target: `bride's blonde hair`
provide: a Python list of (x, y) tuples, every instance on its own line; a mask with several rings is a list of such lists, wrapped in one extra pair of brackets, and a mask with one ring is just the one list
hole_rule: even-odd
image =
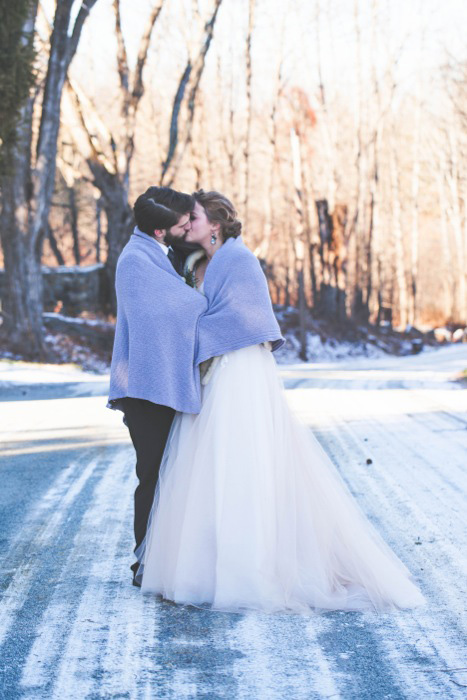
[(224, 240), (230, 237), (238, 237), (241, 233), (242, 227), (242, 223), (237, 217), (237, 212), (231, 201), (227, 197), (216, 191), (211, 191), (205, 192), (202, 188), (192, 195), (197, 202), (204, 208), (208, 220), (212, 223), (219, 223), (221, 234)]

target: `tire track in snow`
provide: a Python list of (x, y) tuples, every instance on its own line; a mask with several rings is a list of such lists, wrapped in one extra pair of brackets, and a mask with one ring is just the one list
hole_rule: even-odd
[[(379, 616), (368, 614), (375, 631), (379, 630), (382, 643), (399, 674), (401, 690), (420, 688), (422, 668), (453, 668), (463, 666), (465, 658), (455, 630), (459, 623), (459, 603), (463, 598), (455, 572), (456, 561), (452, 556), (455, 550), (449, 544), (450, 556), (442, 570), (413, 549), (413, 538), (409, 533), (422, 520), (427, 528), (433, 528), (432, 522), (413, 500), (418, 494), (416, 476), (406, 469), (396, 471), (401, 462), (400, 453), (387, 438), (387, 423), (380, 424), (376, 421), (365, 421), (364, 431), (367, 436), (377, 432), (376, 443), (383, 447), (384, 462), (377, 462), (379, 469), (368, 472), (363, 466), (368, 449), (356, 432), (364, 428), (356, 421), (349, 424), (342, 419), (319, 438), (326, 450), (340, 466), (340, 470), (364, 511), (376, 525), (378, 530), (391, 547), (400, 554), (414, 574), (417, 560), (419, 569), (424, 568), (423, 590), (426, 595), (429, 589), (427, 608), (384, 615), (384, 623)], [(447, 675), (442, 673), (425, 673), (423, 691), (427, 696), (453, 698), (458, 696), (458, 691)], [(439, 600), (445, 600), (445, 610), (439, 610)], [(450, 635), (446, 623), (453, 625), (454, 632)], [(391, 467), (385, 470), (384, 463)]]
[(229, 635), (229, 644), (231, 648), (242, 654), (243, 658), (235, 663), (233, 671), (237, 682), (237, 698), (244, 700), (255, 698), (259, 700), (281, 700), (286, 697), (302, 700), (312, 697), (321, 698), (341, 698), (340, 692), (336, 684), (339, 678), (332, 665), (323, 653), (318, 641), (317, 630), (320, 625), (320, 616), (315, 616), (312, 621), (302, 616), (247, 613), (238, 623)]
[[(384, 484), (384, 491), (390, 488), (396, 503), (403, 503), (405, 508), (413, 514), (413, 522), (420, 526), (417, 536), (424, 532), (424, 544), (436, 542), (438, 546), (437, 554), (446, 556), (446, 567), (450, 572), (450, 578), (455, 578), (457, 585), (467, 577), (467, 561), (460, 553), (455, 543), (466, 537), (462, 527), (462, 519), (458, 520), (458, 532), (452, 532), (452, 518), (455, 514), (455, 507), (462, 509), (462, 500), (459, 496), (459, 491), (455, 490), (444, 497), (439, 472), (432, 467), (433, 456), (419, 459), (415, 469), (414, 449), (411, 444), (414, 436), (413, 430), (409, 432), (407, 444), (403, 439), (404, 431), (395, 426), (386, 424), (382, 425), (376, 421), (367, 421), (365, 426), (355, 423), (345, 427), (352, 439), (354, 452), (360, 450), (359, 463), (364, 464), (368, 450), (362, 447), (361, 436), (363, 431), (366, 435), (372, 435), (372, 454), (374, 458), (371, 473)], [(456, 542), (449, 542), (446, 537), (447, 532)], [(391, 510), (391, 500), (387, 500), (387, 509)], [(388, 441), (388, 435), (394, 439)], [(369, 482), (372, 476), (368, 473)]]
[[(132, 489), (134, 478), (130, 454), (126, 449), (108, 466), (97, 485), (90, 504), (82, 520), (74, 541), (70, 542), (71, 564), (75, 553), (92, 552), (95, 558), (91, 561), (87, 558), (88, 565), (81, 563), (81, 572), (83, 584), (77, 603), (69, 612), (63, 626), (67, 628), (62, 638), (59, 657), (47, 658), (49, 650), (48, 640), (47, 609), (44, 613), (43, 640), (39, 637), (28, 659), (22, 681), (22, 686), (31, 687), (41, 681), (41, 676), (36, 676), (38, 661), (47, 666), (46, 680), (51, 686), (47, 697), (86, 697), (96, 691), (99, 685), (101, 656), (104, 652), (108, 637), (111, 604), (116, 581), (118, 585), (122, 568), (128, 569), (128, 552), (122, 551), (121, 538), (131, 522)], [(73, 566), (63, 569), (62, 580), (66, 583), (68, 579), (76, 578), (76, 572)], [(52, 605), (60, 605), (61, 593), (59, 588)], [(125, 667), (121, 666), (122, 680), (125, 681)], [(68, 601), (73, 593), (72, 588), (68, 595)], [(117, 555), (124, 554), (124, 561)]]
[(72, 463), (56, 480), (27, 518), (23, 527), (11, 544), (5, 561), (10, 562), (17, 557), (20, 547), (23, 561), (18, 565), (0, 601), (0, 646), (4, 643), (8, 632), (14, 621), (16, 615), (22, 608), (28, 596), (30, 588), (42, 565), (40, 557), (36, 554), (52, 543), (62, 524), (66, 519), (74, 504), (92, 476), (97, 466), (97, 460), (93, 459), (84, 466), (77, 477), (75, 472), (81, 468), (79, 463)]
[[(384, 389), (388, 384), (382, 373), (379, 392), (361, 390), (366, 380), (349, 371), (349, 387), (343, 395), (338, 369), (332, 381), (323, 376), (320, 387), (331, 381), (335, 389), (308, 389), (300, 413), (304, 414), (363, 509), (382, 536), (416, 574), (423, 566), (423, 589), (428, 598), (427, 608), (386, 614), (336, 612), (312, 616), (213, 613), (167, 603), (141, 593), (131, 586), (128, 566), (130, 562), (133, 461), (132, 449), (86, 451), (98, 461), (75, 497), (63, 509), (63, 501), (89, 466), (81, 461), (60, 475), (28, 517), (24, 530), (10, 543), (10, 562), (32, 553), (57, 508), (63, 511), (50, 538), (37, 550), (44, 559), (42, 569), (37, 558), (32, 560), (33, 574), (12, 614), (10, 629), (29, 637), (24, 649), (2, 661), (8, 677), (22, 682), (4, 697), (44, 698), (63, 697), (212, 698), (335, 698), (367, 700), (435, 698), (460, 698), (464, 691), (452, 682), (466, 683), (466, 676), (432, 671), (438, 668), (463, 666), (459, 618), (461, 600), (460, 559), (453, 540), (460, 526), (450, 527), (454, 506), (458, 508), (462, 476), (461, 450), (465, 447), (465, 435), (456, 428), (462, 409), (460, 391), (423, 392), (414, 387), (425, 383), (415, 381), (409, 390)], [(450, 448), (455, 461), (445, 482), (436, 454)], [(57, 581), (46, 577), (51, 550), (58, 544), (60, 560), (54, 563)], [(425, 554), (432, 531), (441, 539), (427, 558)], [(352, 406), (368, 398), (358, 420), (352, 420)], [(413, 534), (422, 536), (423, 546), (415, 546)], [(365, 463), (368, 454), (374, 458), (370, 469)], [(424, 455), (428, 444), (435, 446)], [(366, 383), (373, 390), (373, 380)]]
[[(37, 697), (35, 690), (52, 698), (53, 677), (58, 673), (59, 679), (64, 660), (70, 664), (67, 673), (72, 672), (72, 659), (67, 659), (67, 650), (76, 637), (76, 627), (81, 634), (80, 624), (96, 627), (92, 619), (96, 603), (107, 587), (120, 563), (111, 545), (131, 519), (131, 515), (126, 519), (130, 512), (132, 471), (128, 467), (130, 457), (128, 451), (124, 450), (113, 460), (109, 460), (89, 498), (89, 504), (74, 536), (68, 543), (69, 555), (60, 573), (60, 578), (36, 631), (37, 636), (26, 659), (21, 680), (21, 687), (32, 690), (30, 697)], [(96, 599), (90, 603), (87, 611), (83, 611), (83, 601), (90, 586), (96, 589)], [(76, 579), (90, 582), (77, 589)], [(97, 648), (89, 648), (85, 654), (96, 654)], [(99, 662), (99, 655), (95, 655), (95, 663)], [(54, 620), (59, 621), (59, 625), (54, 627)], [(84, 644), (85, 637), (83, 633), (81, 640)]]
[[(357, 499), (364, 511), (376, 525), (386, 541), (397, 551), (402, 547), (406, 553), (406, 561), (413, 557), (424, 570), (424, 587), (436, 584), (433, 591), (446, 597), (449, 593), (454, 610), (459, 604), (460, 587), (459, 572), (456, 574), (458, 551), (448, 542), (443, 543), (442, 532), (416, 501), (417, 495), (417, 485), (408, 469), (402, 474), (392, 476), (391, 469), (384, 469), (384, 465), (377, 471), (365, 472), (363, 466), (365, 452), (350, 426), (342, 426), (326, 444), (327, 451), (334, 456), (335, 461), (342, 464), (352, 456), (354, 460), (351, 473), (345, 476), (346, 481), (357, 494)], [(437, 551), (438, 556), (446, 555), (445, 565), (453, 567), (455, 571), (448, 571), (449, 579), (446, 578), (446, 574), (427, 560), (418, 547), (414, 548), (414, 536), (422, 533), (425, 538), (436, 537), (441, 544)], [(401, 458), (390, 443), (385, 442), (385, 462), (394, 466)]]

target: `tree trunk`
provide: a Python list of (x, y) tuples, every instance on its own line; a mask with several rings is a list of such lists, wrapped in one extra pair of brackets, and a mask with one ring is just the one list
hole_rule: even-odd
[[(10, 346), (18, 351), (26, 349), (29, 357), (45, 358), (46, 352), (42, 330), (42, 286), (40, 260), (37, 249), (32, 245), (29, 237), (30, 217), (30, 154), (34, 97), (30, 97), (22, 108), (17, 123), (14, 144), (9, 152), (9, 171), (1, 177), (2, 207), (0, 218), (0, 235), (4, 255), (5, 281), (5, 291), (2, 314), (2, 335), (7, 338)], [(23, 26), (22, 32), (25, 42), (32, 41), (37, 6), (31, 5), (30, 14)]]
[(105, 273), (107, 282), (107, 286), (105, 298), (107, 299), (107, 310), (115, 315), (117, 310), (115, 288), (115, 277), (118, 258), (123, 248), (128, 241), (131, 234), (131, 227), (133, 219), (132, 212), (127, 199), (121, 197), (122, 192), (117, 187), (112, 198), (104, 197), (104, 207), (106, 214), (108, 230), (107, 242), (108, 246), (107, 258), (105, 268)]
[(3, 306), (3, 318), (2, 331), (13, 351), (20, 352), (29, 358), (46, 359), (47, 355), (42, 329), (42, 282), (40, 261), (38, 251), (31, 248), (31, 240), (28, 235), (28, 224), (27, 207), (19, 178), (9, 179), (1, 183), (3, 203), (1, 217), (1, 235), (5, 269), (5, 292)]
[(354, 271), (353, 288), (352, 313), (357, 319), (368, 320), (368, 305), (365, 299), (366, 291), (364, 278), (365, 272), (364, 260), (366, 253), (365, 245), (366, 241), (366, 211), (367, 157), (365, 139), (365, 129), (364, 110), (366, 103), (363, 92), (363, 85), (362, 68), (360, 15), (359, 0), (354, 0), (354, 14), (356, 38), (356, 63), (357, 99), (356, 104), (357, 110), (356, 125), (357, 135), (355, 147), (356, 153), (357, 186), (355, 211), (353, 220), (352, 233), (354, 249), (353, 265)]
[(456, 284), (455, 317), (453, 320), (457, 323), (465, 323), (467, 320), (467, 297), (466, 264), (464, 257), (464, 246), (462, 224), (462, 216), (460, 206), (460, 199), (459, 182), (460, 178), (459, 167), (459, 150), (456, 136), (450, 128), (448, 135), (449, 143), (450, 168), (447, 171), (447, 181), (450, 197), (447, 212), (451, 224), (455, 249), (456, 270), (455, 272)]
[(306, 315), (307, 311), (305, 295), (304, 280), (304, 267), (302, 258), (297, 258), (298, 268), (298, 289), (299, 311), (300, 327), (299, 332), (300, 348), (299, 357), (306, 363), (308, 359), (307, 341), (306, 322)]
[(382, 256), (381, 243), (381, 215), (380, 211), (381, 201), (380, 183), (379, 176), (379, 167), (381, 132), (381, 128), (377, 125), (373, 134), (373, 150), (372, 175), (370, 183), (370, 208), (367, 259), (368, 274), (367, 281), (367, 295), (369, 314), (372, 320), (377, 316), (382, 283), (381, 276), (381, 270), (382, 266), (381, 261)]
[(417, 283), (419, 260), (419, 201), (421, 157), (421, 129), (422, 123), (421, 119), (422, 113), (422, 91), (420, 83), (421, 79), (420, 75), (421, 71), (422, 60), (420, 56), (419, 72), (419, 76), (416, 94), (416, 108), (414, 124), (413, 148), (412, 191), (412, 213), (411, 236), (410, 280), (410, 288), (409, 321), (414, 327), (417, 321), (417, 291)]
[(293, 182), (295, 193), (295, 205), (297, 216), (297, 223), (294, 238), (295, 269), (298, 285), (298, 305), (300, 325), (299, 337), (300, 339), (300, 351), (299, 355), (302, 360), (306, 362), (308, 358), (307, 349), (306, 316), (306, 303), (304, 283), (305, 247), (303, 238), (305, 222), (304, 217), (303, 187), (302, 178), (302, 170), (300, 150), (300, 138), (293, 127), (290, 132), (291, 148), (293, 167)]
[(395, 135), (391, 132), (390, 155), (391, 200), (392, 212), (392, 224), (395, 253), (395, 259), (396, 281), (398, 294), (399, 318), (399, 324), (404, 330), (408, 322), (408, 301), (405, 258), (403, 240), (402, 222), (399, 179), (399, 172), (395, 140)]
[(245, 172), (244, 195), (244, 217), (245, 225), (248, 231), (249, 222), (248, 220), (249, 214), (250, 167), (250, 161), (251, 155), (250, 151), (251, 143), (252, 119), (252, 109), (251, 105), (252, 101), (252, 35), (254, 22), (255, 0), (249, 0), (248, 27), (246, 41), (246, 116), (247, 120), (244, 147)]
[(266, 180), (264, 191), (263, 207), (265, 219), (262, 236), (254, 253), (268, 259), (270, 251), (274, 217), (274, 199), (272, 195), (274, 191), (280, 168), (280, 156), (278, 150), (278, 145), (277, 114), (281, 88), (282, 57), (283, 45), (283, 41), (280, 41), (279, 58), (276, 68), (274, 79), (274, 95), (271, 109), (268, 116), (267, 130), (269, 143), (271, 151), (269, 166), (265, 169), (264, 176)]
[(52, 251), (56, 259), (58, 266), (66, 265), (63, 257), (58, 246), (55, 236), (50, 224), (48, 224), (47, 233), (47, 237)]
[(32, 202), (32, 215), (30, 227), (30, 234), (32, 238), (32, 246), (41, 250), (43, 238), (47, 229), (47, 223), (55, 181), (57, 142), (60, 125), (61, 103), (63, 88), (70, 63), (76, 51), (83, 24), (96, 0), (88, 0), (82, 5), (74, 24), (72, 34), (69, 35), (70, 22), (73, 0), (60, 0), (56, 5), (43, 100), (35, 166), (32, 172), (33, 197)]
[(76, 265), (80, 265), (81, 259), (79, 243), (78, 220), (78, 213), (76, 204), (75, 193), (73, 187), (68, 188), (69, 198), (70, 226), (71, 227), (73, 243), (73, 251)]
[(102, 197), (99, 197), (96, 201), (96, 229), (97, 233), (96, 238), (96, 262), (99, 263), (101, 262), (101, 252), (102, 230), (102, 223), (101, 214), (103, 206)]
[(449, 320), (453, 320), (455, 313), (455, 285), (453, 279), (453, 264), (449, 236), (447, 217), (447, 199), (443, 174), (444, 167), (438, 171), (436, 178), (438, 189), (439, 206), (440, 216), (440, 241), (442, 250), (443, 272), (442, 276), (443, 300), (443, 313)]
[[(173, 104), (167, 156), (162, 165), (160, 184), (171, 186), (179, 169), (186, 147), (190, 140), (195, 111), (197, 95), (207, 56), (212, 40), (217, 16), (222, 0), (214, 0), (214, 5), (211, 17), (204, 26), (204, 36), (197, 56), (193, 59), (189, 58), (179, 84)], [(180, 126), (180, 116), (183, 112), (183, 119)]]
[[(61, 97), (63, 85), (69, 65), (77, 47), (82, 26), (96, 0), (89, 0), (80, 8), (70, 36), (68, 32), (73, 0), (61, 0), (56, 7), (42, 108), (35, 165), (31, 169), (31, 148), (34, 98), (30, 98), (23, 109), (18, 123), (16, 144), (12, 156), (11, 174), (2, 178), (3, 207), (1, 217), (1, 235), (5, 261), (5, 278), (6, 292), (3, 329), (10, 343), (28, 357), (44, 359), (47, 355), (43, 334), (41, 257), (43, 240), (48, 230), (48, 219), (54, 184)], [(23, 28), (24, 41), (29, 41), (33, 38), (37, 6), (32, 2), (30, 15)]]
[(5, 296), (3, 306), (3, 321), (2, 330), (10, 345), (18, 351), (26, 351), (27, 357), (44, 359), (47, 354), (43, 338), (42, 315), (42, 283), (40, 257), (40, 252), (29, 234), (30, 216), (28, 195), (30, 140), (33, 100), (30, 98), (28, 105), (24, 108), (17, 134), (16, 144), (11, 158), (13, 175), (3, 177), (1, 184), (2, 193), (1, 238), (4, 255), (5, 279)]
[(116, 314), (115, 275), (118, 258), (130, 235), (133, 216), (131, 208), (128, 202), (128, 193), (118, 174), (111, 174), (100, 164), (90, 160), (89, 165), (93, 174), (95, 183), (101, 193), (102, 205), (106, 215), (107, 223), (107, 257), (105, 269), (107, 284), (104, 297), (107, 301), (106, 310), (114, 314)]

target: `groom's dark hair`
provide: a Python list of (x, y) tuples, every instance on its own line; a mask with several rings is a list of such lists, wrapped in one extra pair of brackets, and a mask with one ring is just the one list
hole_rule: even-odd
[(152, 235), (155, 229), (162, 230), (169, 229), (177, 223), (182, 215), (192, 211), (195, 204), (194, 198), (190, 195), (178, 192), (168, 187), (163, 187), (151, 186), (144, 194), (140, 195), (136, 201), (133, 209), (136, 223), (140, 231)]

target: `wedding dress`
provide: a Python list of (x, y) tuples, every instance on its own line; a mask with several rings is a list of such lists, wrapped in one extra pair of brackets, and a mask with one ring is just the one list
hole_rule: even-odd
[(257, 610), (308, 613), (314, 610), (343, 610), (411, 608), (425, 601), (406, 568), (365, 518), (330, 460), (309, 428), (299, 422), (288, 406), (272, 352), (259, 344), (226, 354), (215, 363), (209, 382), (202, 387), (202, 409), (198, 415), (176, 413), (165, 451), (147, 535), (139, 553), (143, 592), (152, 592), (174, 602), (227, 611)]

